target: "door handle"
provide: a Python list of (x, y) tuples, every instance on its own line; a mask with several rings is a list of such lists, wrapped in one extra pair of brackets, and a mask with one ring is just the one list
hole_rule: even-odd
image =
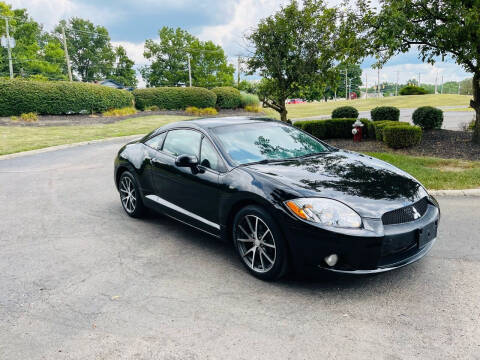
[(152, 158), (151, 161), (153, 164), (161, 164), (161, 161), (157, 158)]

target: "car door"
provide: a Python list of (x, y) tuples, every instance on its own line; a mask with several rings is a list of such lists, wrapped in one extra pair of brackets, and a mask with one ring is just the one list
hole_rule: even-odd
[[(162, 149), (152, 161), (152, 172), (154, 187), (156, 194), (155, 200), (163, 209), (176, 218), (205, 231), (218, 235), (220, 230), (218, 205), (219, 201), (219, 176), (218, 167), (221, 159), (212, 156), (213, 145), (203, 140), (203, 134), (197, 130), (189, 129), (173, 129), (168, 132), (164, 141)], [(175, 159), (180, 155), (194, 155), (199, 159), (199, 164), (196, 168), (184, 167), (178, 167), (175, 163)], [(202, 159), (201, 148), (203, 148), (205, 153)]]

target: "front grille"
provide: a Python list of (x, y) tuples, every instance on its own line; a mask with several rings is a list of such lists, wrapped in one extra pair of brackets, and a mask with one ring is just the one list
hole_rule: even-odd
[(384, 225), (388, 225), (406, 223), (415, 220), (419, 218), (416, 214), (417, 213), (422, 216), (426, 213), (428, 206), (428, 201), (426, 196), (415, 203), (411, 205), (395, 210), (385, 213), (382, 217), (382, 221)]

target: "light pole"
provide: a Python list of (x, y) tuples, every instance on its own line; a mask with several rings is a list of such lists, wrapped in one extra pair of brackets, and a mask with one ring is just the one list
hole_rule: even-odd
[(13, 68), (11, 50), (10, 39), (9, 30), (9, 26), (8, 17), (5, 16), (4, 18), (6, 25), (6, 44), (8, 56), (9, 66), (10, 79), (13, 79)]

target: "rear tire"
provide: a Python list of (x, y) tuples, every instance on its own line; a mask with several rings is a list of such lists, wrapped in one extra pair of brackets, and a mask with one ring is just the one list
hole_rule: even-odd
[(145, 209), (141, 196), (138, 185), (134, 176), (128, 171), (124, 171), (121, 175), (119, 179), (118, 186), (122, 206), (126, 213), (131, 217), (135, 218), (139, 218), (143, 216)]
[(288, 269), (288, 250), (286, 242), (281, 232), (279, 227), (271, 215), (264, 208), (254, 205), (249, 205), (240, 210), (236, 215), (233, 222), (232, 235), (234, 245), (243, 264), (252, 275), (262, 280), (269, 281), (277, 280), (286, 274)]

